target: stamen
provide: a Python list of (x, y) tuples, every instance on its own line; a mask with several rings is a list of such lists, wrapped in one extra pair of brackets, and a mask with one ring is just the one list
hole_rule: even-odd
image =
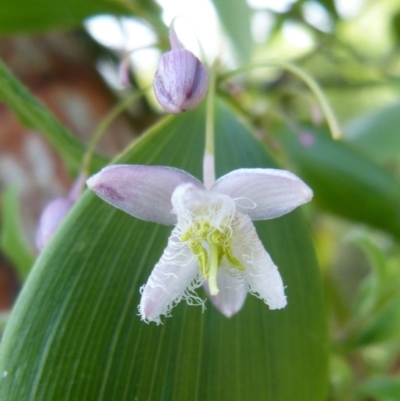
[[(217, 276), (219, 268), (226, 265), (239, 270), (244, 270), (242, 263), (233, 255), (232, 246), (232, 240), (233, 230), (235, 223), (235, 204), (229, 197), (222, 195), (212, 195), (206, 192), (199, 191), (198, 196), (191, 199), (185, 199), (180, 206), (178, 202), (173, 206), (177, 209), (178, 221), (178, 225), (181, 224), (181, 229), (179, 238), (181, 242), (185, 242), (198, 262), (200, 273), (208, 282), (211, 295), (215, 296), (220, 292), (217, 283)], [(182, 211), (178, 209), (182, 205)]]

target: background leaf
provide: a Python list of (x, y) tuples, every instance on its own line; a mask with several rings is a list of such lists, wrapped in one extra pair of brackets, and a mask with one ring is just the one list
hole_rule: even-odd
[[(6, 330), (0, 351), (0, 372), (5, 372), (0, 383), (0, 399), (9, 401), (80, 400), (229, 400), (324, 401), (326, 393), (327, 365), (327, 336), (321, 284), (312, 245), (300, 213), (296, 212), (275, 220), (257, 223), (257, 231), (283, 275), (289, 302), (288, 307), (280, 311), (271, 311), (258, 299), (249, 295), (243, 310), (231, 319), (226, 319), (207, 302), (207, 311), (181, 303), (173, 311), (173, 317), (165, 319), (162, 326), (142, 323), (137, 315), (140, 286), (144, 283), (166, 244), (171, 228), (135, 219), (101, 201), (88, 191), (74, 208), (70, 215), (37, 261), (18, 300)], [(204, 143), (204, 108), (165, 119), (139, 140), (118, 159), (119, 163), (167, 165), (183, 168), (200, 178)], [(230, 110), (219, 104), (216, 117), (217, 175), (238, 167), (266, 167), (274, 165), (263, 148)]]
[(16, 268), (21, 278), (25, 278), (34, 262), (34, 255), (32, 249), (28, 246), (28, 242), (24, 235), (19, 215), (18, 189), (10, 187), (4, 192), (2, 202), (2, 220), (1, 247), (3, 252)]
[(346, 126), (344, 130), (345, 134), (345, 140), (355, 146), (370, 158), (378, 162), (383, 162), (395, 158), (397, 159), (400, 154), (400, 143), (399, 139), (400, 131), (400, 102), (397, 102), (375, 112), (359, 117)]
[(376, 377), (370, 379), (364, 383), (361, 387), (360, 392), (365, 395), (375, 398), (380, 401), (396, 401), (399, 399), (400, 389), (400, 377)]
[(318, 131), (312, 128), (305, 128), (298, 135), (291, 129), (286, 126), (282, 129), (281, 142), (289, 154), (291, 162), (295, 164), (300, 174), (314, 190), (315, 200), (320, 207), (343, 217), (362, 222), (387, 231), (400, 237), (400, 186), (398, 181), (388, 172), (341, 141), (335, 141), (330, 138), (328, 133)]
[[(391, 340), (395, 340), (400, 335), (400, 299), (393, 297), (385, 302), (378, 311), (375, 311), (368, 316), (360, 327), (358, 332), (348, 340), (348, 346), (357, 347), (369, 345)], [(396, 283), (398, 289), (399, 280)]]
[(51, 0), (37, 0), (33, 1), (27, 0), (0, 1), (0, 34), (6, 34), (25, 33), (35, 31), (35, 32), (58, 28), (69, 28), (78, 26), (86, 18), (92, 15), (99, 14), (129, 14), (128, 2), (113, 0), (64, 0), (60, 2), (56, 2)]
[[(72, 172), (77, 173), (81, 166), (83, 157), (86, 149), (83, 144), (70, 133), (68, 129), (61, 124), (52, 113), (35, 98), (28, 90), (25, 86), (21, 84), (18, 80), (7, 68), (0, 60), (0, 100), (6, 102), (8, 106), (16, 115), (22, 124), (42, 134), (59, 153), (68, 167)], [(105, 158), (93, 154), (92, 163), (92, 168), (98, 170), (107, 162)]]
[(246, 0), (237, 0), (233, 1), (219, 0), (212, 0), (219, 16), (221, 22), (224, 27), (226, 32), (230, 38), (237, 56), (241, 63), (249, 63), (252, 55), (252, 46), (253, 42), (251, 32), (251, 23), (250, 25), (251, 12)]

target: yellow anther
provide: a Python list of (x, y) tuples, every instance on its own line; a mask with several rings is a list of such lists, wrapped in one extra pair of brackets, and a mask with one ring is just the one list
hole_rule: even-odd
[(225, 256), (232, 266), (240, 270), (245, 270), (244, 266), (242, 265), (238, 259), (234, 257), (230, 248), (224, 251), (224, 254)]
[(220, 239), (222, 234), (220, 231), (217, 230), (215, 231), (211, 234), (211, 239), (213, 243), (218, 244), (220, 243)]
[(180, 241), (185, 242), (191, 238), (191, 234), (190, 230), (188, 231), (181, 235), (183, 236), (180, 237)]
[[(243, 266), (238, 259), (233, 256), (231, 246), (231, 230), (227, 227), (217, 228), (212, 226), (211, 222), (204, 220), (196, 220), (186, 232), (181, 235), (180, 240), (187, 243), (191, 250), (198, 260), (200, 270), (202, 274), (208, 280), (211, 295), (217, 295), (219, 291), (217, 284), (217, 272), (222, 263), (224, 255), (231, 266), (240, 270), (244, 270)], [(204, 247), (206, 242), (208, 245), (208, 250)]]

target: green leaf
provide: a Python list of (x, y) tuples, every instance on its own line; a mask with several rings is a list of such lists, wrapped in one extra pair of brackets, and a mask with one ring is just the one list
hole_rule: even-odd
[(18, 192), (16, 188), (10, 188), (4, 192), (2, 206), (2, 222), (1, 247), (5, 255), (13, 264), (16, 268), (21, 278), (25, 278), (34, 262), (34, 255), (32, 250), (28, 245), (27, 239), (25, 238), (19, 216), (19, 211)]
[(65, 0), (61, 1), (43, 0), (13, 0), (13, 1), (0, 1), (0, 34), (8, 34), (36, 32), (59, 28), (70, 28), (78, 26), (87, 17), (97, 14), (106, 14), (127, 15), (131, 14), (130, 9), (128, 6), (129, 2), (114, 0)]
[[(400, 186), (397, 180), (389, 173), (375, 164), (367, 158), (357, 152), (343, 142), (333, 140), (326, 134), (311, 128), (306, 128), (298, 135), (286, 126), (282, 130), (281, 142), (288, 152), (290, 159), (296, 166), (303, 179), (313, 188), (316, 202), (323, 209), (349, 219), (365, 223), (387, 231), (400, 237)], [(309, 143), (301, 144), (305, 137)]]
[(371, 266), (373, 270), (373, 274), (381, 281), (384, 279), (386, 271), (386, 259), (385, 255), (382, 250), (373, 240), (365, 235), (361, 234), (354, 234), (348, 237), (348, 241), (359, 247), (365, 254), (370, 262)]
[(400, 392), (400, 377), (387, 377), (383, 376), (381, 377), (375, 377), (368, 380), (363, 383), (360, 387), (360, 392), (362, 395), (376, 398), (379, 401), (398, 401)]
[(381, 298), (387, 299), (388, 289), (387, 283), (389, 275), (389, 280), (393, 281), (393, 277), (388, 274), (386, 256), (376, 243), (369, 238), (366, 234), (357, 234), (347, 237), (348, 241), (360, 248), (368, 259), (372, 268), (370, 274), (368, 274), (362, 282), (355, 296), (353, 308), (353, 315), (356, 317), (363, 316), (367, 316), (372, 313), (373, 309), (376, 308)]
[(393, 15), (391, 23), (392, 32), (394, 33), (395, 39), (398, 45), (400, 42), (400, 10)]
[(399, 128), (400, 126), (400, 115), (399, 111), (400, 105), (400, 101), (386, 107), (358, 118), (346, 126), (344, 130), (345, 136), (345, 140), (355, 146), (366, 155), (376, 162), (384, 162), (393, 159), (397, 159), (400, 154)]
[[(400, 334), (400, 297), (397, 297), (385, 303), (385, 305), (376, 312), (370, 315), (359, 329), (348, 341), (349, 345), (353, 347), (357, 347), (380, 343), (390, 340), (395, 340)], [(396, 283), (399, 284), (399, 279)]]
[(251, 31), (251, 12), (246, 0), (237, 0), (233, 1), (219, 0), (213, 0), (213, 3), (216, 9), (223, 27), (230, 38), (237, 56), (241, 63), (249, 63), (252, 55), (252, 45), (253, 43)]
[[(53, 114), (34, 97), (28, 90), (7, 68), (0, 60), (0, 100), (6, 102), (8, 106), (16, 115), (22, 124), (42, 134), (59, 153), (71, 171), (77, 173), (80, 169), (85, 149), (84, 145), (78, 140), (55, 118)], [(92, 162), (92, 167), (97, 170), (106, 163), (106, 159), (98, 156), (94, 155)]]
[[(257, 231), (280, 270), (287, 288), (288, 308), (273, 312), (259, 299), (249, 296), (242, 311), (230, 319), (225, 318), (207, 301), (207, 309), (203, 314), (200, 308), (180, 303), (161, 326), (142, 323), (136, 313), (140, 297), (139, 288), (146, 280), (165, 247), (171, 228), (135, 219), (101, 201), (93, 193), (87, 192), (75, 206), (35, 265), (18, 300), (5, 332), (0, 349), (0, 372), (4, 372), (0, 387), (0, 399), (9, 401), (118, 400), (222, 400), (325, 401), (327, 378), (327, 334), (321, 282), (312, 245), (300, 212), (295, 212), (278, 219), (257, 223)], [(155, 165), (167, 165), (183, 168), (201, 179), (205, 122), (204, 107), (194, 111), (167, 118), (148, 132), (121, 156), (116, 162)], [(237, 167), (265, 167), (274, 165), (262, 146), (228, 108), (220, 103), (216, 111), (216, 155), (218, 176)]]
[(398, 268), (397, 257), (395, 267), (391, 265), (383, 251), (368, 237), (359, 235), (350, 238), (351, 242), (358, 246), (363, 250), (370, 261), (372, 269), (370, 273), (362, 282), (357, 292), (352, 313), (350, 326), (354, 326), (352, 332), (348, 340), (348, 344), (352, 347), (359, 347), (383, 342), (388, 340), (397, 338), (400, 333), (400, 298), (398, 293), (398, 289), (400, 284), (400, 272)]

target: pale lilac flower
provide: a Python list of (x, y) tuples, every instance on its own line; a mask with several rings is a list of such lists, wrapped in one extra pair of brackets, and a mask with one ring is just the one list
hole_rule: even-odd
[(208, 191), (199, 180), (182, 170), (166, 167), (130, 165), (114, 165), (102, 170), (87, 181), (88, 186), (101, 198), (112, 205), (140, 219), (168, 225), (175, 225), (164, 252), (141, 291), (142, 295), (138, 311), (145, 322), (153, 321), (160, 324), (160, 315), (168, 316), (172, 308), (183, 298), (189, 304), (204, 304), (193, 290), (203, 285), (212, 302), (225, 316), (230, 317), (241, 309), (248, 291), (262, 299), (272, 309), (284, 308), (287, 303), (282, 280), (277, 268), (262, 245), (251, 220), (264, 220), (278, 217), (309, 201), (312, 197), (312, 191), (304, 182), (290, 172), (273, 169), (239, 169), (219, 178)]
[(74, 202), (67, 197), (60, 197), (53, 200), (46, 205), (41, 214), (36, 233), (36, 237), (35, 240), (36, 244), (36, 248), (40, 251), (43, 249), (50, 239), (71, 208)]
[(161, 57), (153, 82), (154, 93), (158, 101), (165, 111), (175, 114), (196, 108), (204, 98), (208, 87), (208, 73), (206, 68), (200, 60), (192, 53), (181, 46), (174, 30), (170, 28), (170, 39), (172, 50), (166, 53)]
[(67, 196), (57, 198), (51, 201), (44, 207), (39, 220), (35, 238), (35, 244), (38, 251), (41, 251), (49, 241), (74, 204), (82, 193), (84, 184), (86, 177), (84, 174), (80, 174), (71, 189)]

